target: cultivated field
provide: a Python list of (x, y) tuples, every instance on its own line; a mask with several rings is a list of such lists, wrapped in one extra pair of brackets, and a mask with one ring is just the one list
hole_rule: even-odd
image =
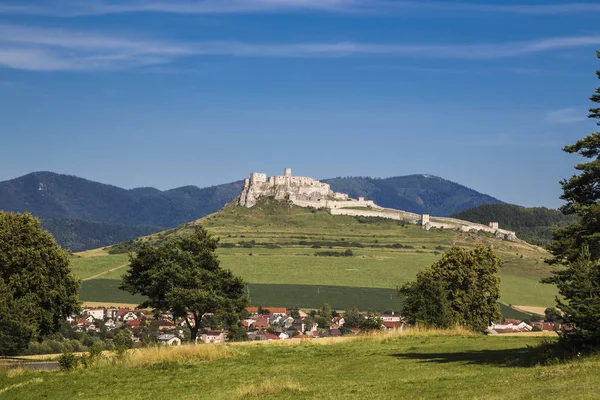
[[(481, 243), (493, 246), (503, 261), (501, 276), (502, 301), (507, 304), (518, 304), (541, 307), (552, 306), (556, 291), (553, 286), (539, 284), (540, 278), (549, 274), (550, 269), (542, 260), (548, 255), (543, 249), (523, 243), (501, 241), (487, 234), (463, 233), (446, 230), (424, 231), (417, 226), (384, 219), (341, 216), (332, 216), (325, 212), (265, 202), (250, 209), (228, 205), (222, 210), (199, 221), (208, 230), (221, 238), (221, 243), (225, 246), (218, 251), (222, 266), (229, 269), (249, 282), (250, 297), (254, 304), (315, 307), (327, 302), (338, 308), (356, 305), (363, 309), (399, 309), (399, 302), (395, 295), (395, 287), (414, 278), (418, 271), (438, 260), (445, 251), (455, 244), (471, 248)], [(127, 254), (110, 255), (104, 250), (94, 250), (74, 259), (75, 272), (84, 279), (81, 296), (84, 301), (134, 303), (139, 300), (117, 290), (118, 281), (126, 269)], [(143, 238), (154, 243), (170, 235), (186, 235), (192, 228), (191, 224)], [(340, 253), (350, 248), (354, 255), (350, 257), (314, 256), (318, 252), (331, 251)]]
[(99, 361), (92, 367), (71, 372), (32, 372), (26, 371), (0, 372), (0, 399), (61, 398), (130, 399), (165, 398), (174, 396), (179, 399), (239, 399), (254, 398), (277, 399), (321, 399), (326, 398), (363, 399), (418, 398), (463, 399), (505, 399), (509, 389), (511, 399), (539, 398), (540, 393), (551, 393), (554, 398), (596, 399), (600, 388), (600, 357), (595, 357), (544, 366), (536, 365), (541, 353), (535, 346), (548, 338), (528, 337), (493, 337), (452, 332), (419, 332), (402, 336), (385, 334), (339, 341), (319, 340), (295, 342), (231, 345), (204, 345), (157, 349), (138, 350), (119, 359)]

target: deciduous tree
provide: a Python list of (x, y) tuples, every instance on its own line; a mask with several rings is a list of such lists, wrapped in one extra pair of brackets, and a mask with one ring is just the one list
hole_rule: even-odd
[(191, 341), (195, 343), (204, 313), (213, 313), (226, 319), (233, 315), (238, 316), (248, 302), (244, 291), (245, 283), (229, 271), (221, 268), (215, 252), (218, 244), (218, 239), (213, 237), (201, 226), (197, 226), (190, 237), (171, 237), (155, 247), (148, 244), (142, 245), (135, 256), (131, 258), (129, 267), (122, 281), (121, 288), (133, 294), (139, 294), (149, 297), (141, 306), (152, 307), (158, 311), (169, 311), (176, 317), (184, 318), (189, 329)]
[(465, 326), (476, 331), (483, 331), (494, 321), (501, 317), (498, 301), (500, 293), (499, 288), (500, 280), (498, 274), (501, 261), (489, 247), (480, 246), (470, 251), (455, 246), (443, 255), (439, 261), (418, 274), (415, 282), (408, 283), (398, 289), (400, 296), (404, 298), (403, 313), (408, 323), (421, 323), (437, 327), (448, 327), (456, 324)]
[(61, 323), (68, 316), (79, 310), (78, 281), (72, 273), (68, 254), (56, 244), (54, 238), (40, 227), (39, 220), (27, 213), (19, 214), (0, 212), (0, 355), (14, 354), (24, 349), (30, 339), (58, 331)]

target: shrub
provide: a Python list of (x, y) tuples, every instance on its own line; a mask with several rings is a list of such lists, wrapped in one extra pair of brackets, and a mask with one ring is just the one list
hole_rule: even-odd
[(72, 369), (78, 368), (77, 367), (79, 363), (79, 357), (73, 353), (71, 352), (64, 352), (58, 359), (58, 363), (60, 370), (67, 371), (74, 370)]

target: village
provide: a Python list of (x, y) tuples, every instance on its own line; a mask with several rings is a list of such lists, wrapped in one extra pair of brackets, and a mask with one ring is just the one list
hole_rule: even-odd
[[(296, 307), (290, 310), (284, 307), (259, 307), (246, 307), (241, 322), (243, 340), (260, 341), (273, 341), (293, 339), (315, 339), (357, 335), (375, 330), (391, 332), (402, 331), (405, 326), (404, 318), (393, 310), (385, 313), (359, 313), (357, 309), (347, 311), (343, 315), (334, 310), (325, 311), (319, 310), (304, 311)], [(80, 316), (72, 316), (66, 319), (74, 331), (90, 333), (113, 332), (107, 335), (109, 342), (116, 331), (124, 331), (131, 339), (131, 347), (139, 347), (149, 344), (180, 345), (185, 342), (189, 342), (189, 331), (185, 318), (174, 319), (169, 313), (157, 315), (148, 310), (120, 308), (84, 308)], [(490, 325), (486, 333), (491, 335), (546, 331), (556, 331), (569, 328), (558, 323), (544, 320), (534, 321), (523, 321), (516, 319), (505, 318), (502, 323)], [(208, 344), (216, 344), (230, 341), (229, 329), (217, 329), (223, 325), (213, 314), (204, 314), (203, 319), (204, 328), (198, 336), (197, 342)], [(193, 317), (188, 319), (193, 325)]]

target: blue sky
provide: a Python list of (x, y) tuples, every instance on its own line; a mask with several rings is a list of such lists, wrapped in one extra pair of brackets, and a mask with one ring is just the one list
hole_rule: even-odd
[(288, 165), (297, 174), (323, 178), (354, 175), (384, 177), (419, 173), (439, 175), (509, 202), (529, 206), (560, 206), (558, 181), (571, 175), (578, 157), (562, 153), (561, 149), (598, 127), (586, 118), (590, 95), (599, 83), (594, 72), (600, 65), (594, 51), (600, 48), (600, 2), (498, 1), (275, 0), (0, 1), (0, 181), (40, 169), (66, 173), (124, 187), (152, 186), (164, 189), (190, 184), (202, 187), (241, 179), (254, 170), (278, 175)]

